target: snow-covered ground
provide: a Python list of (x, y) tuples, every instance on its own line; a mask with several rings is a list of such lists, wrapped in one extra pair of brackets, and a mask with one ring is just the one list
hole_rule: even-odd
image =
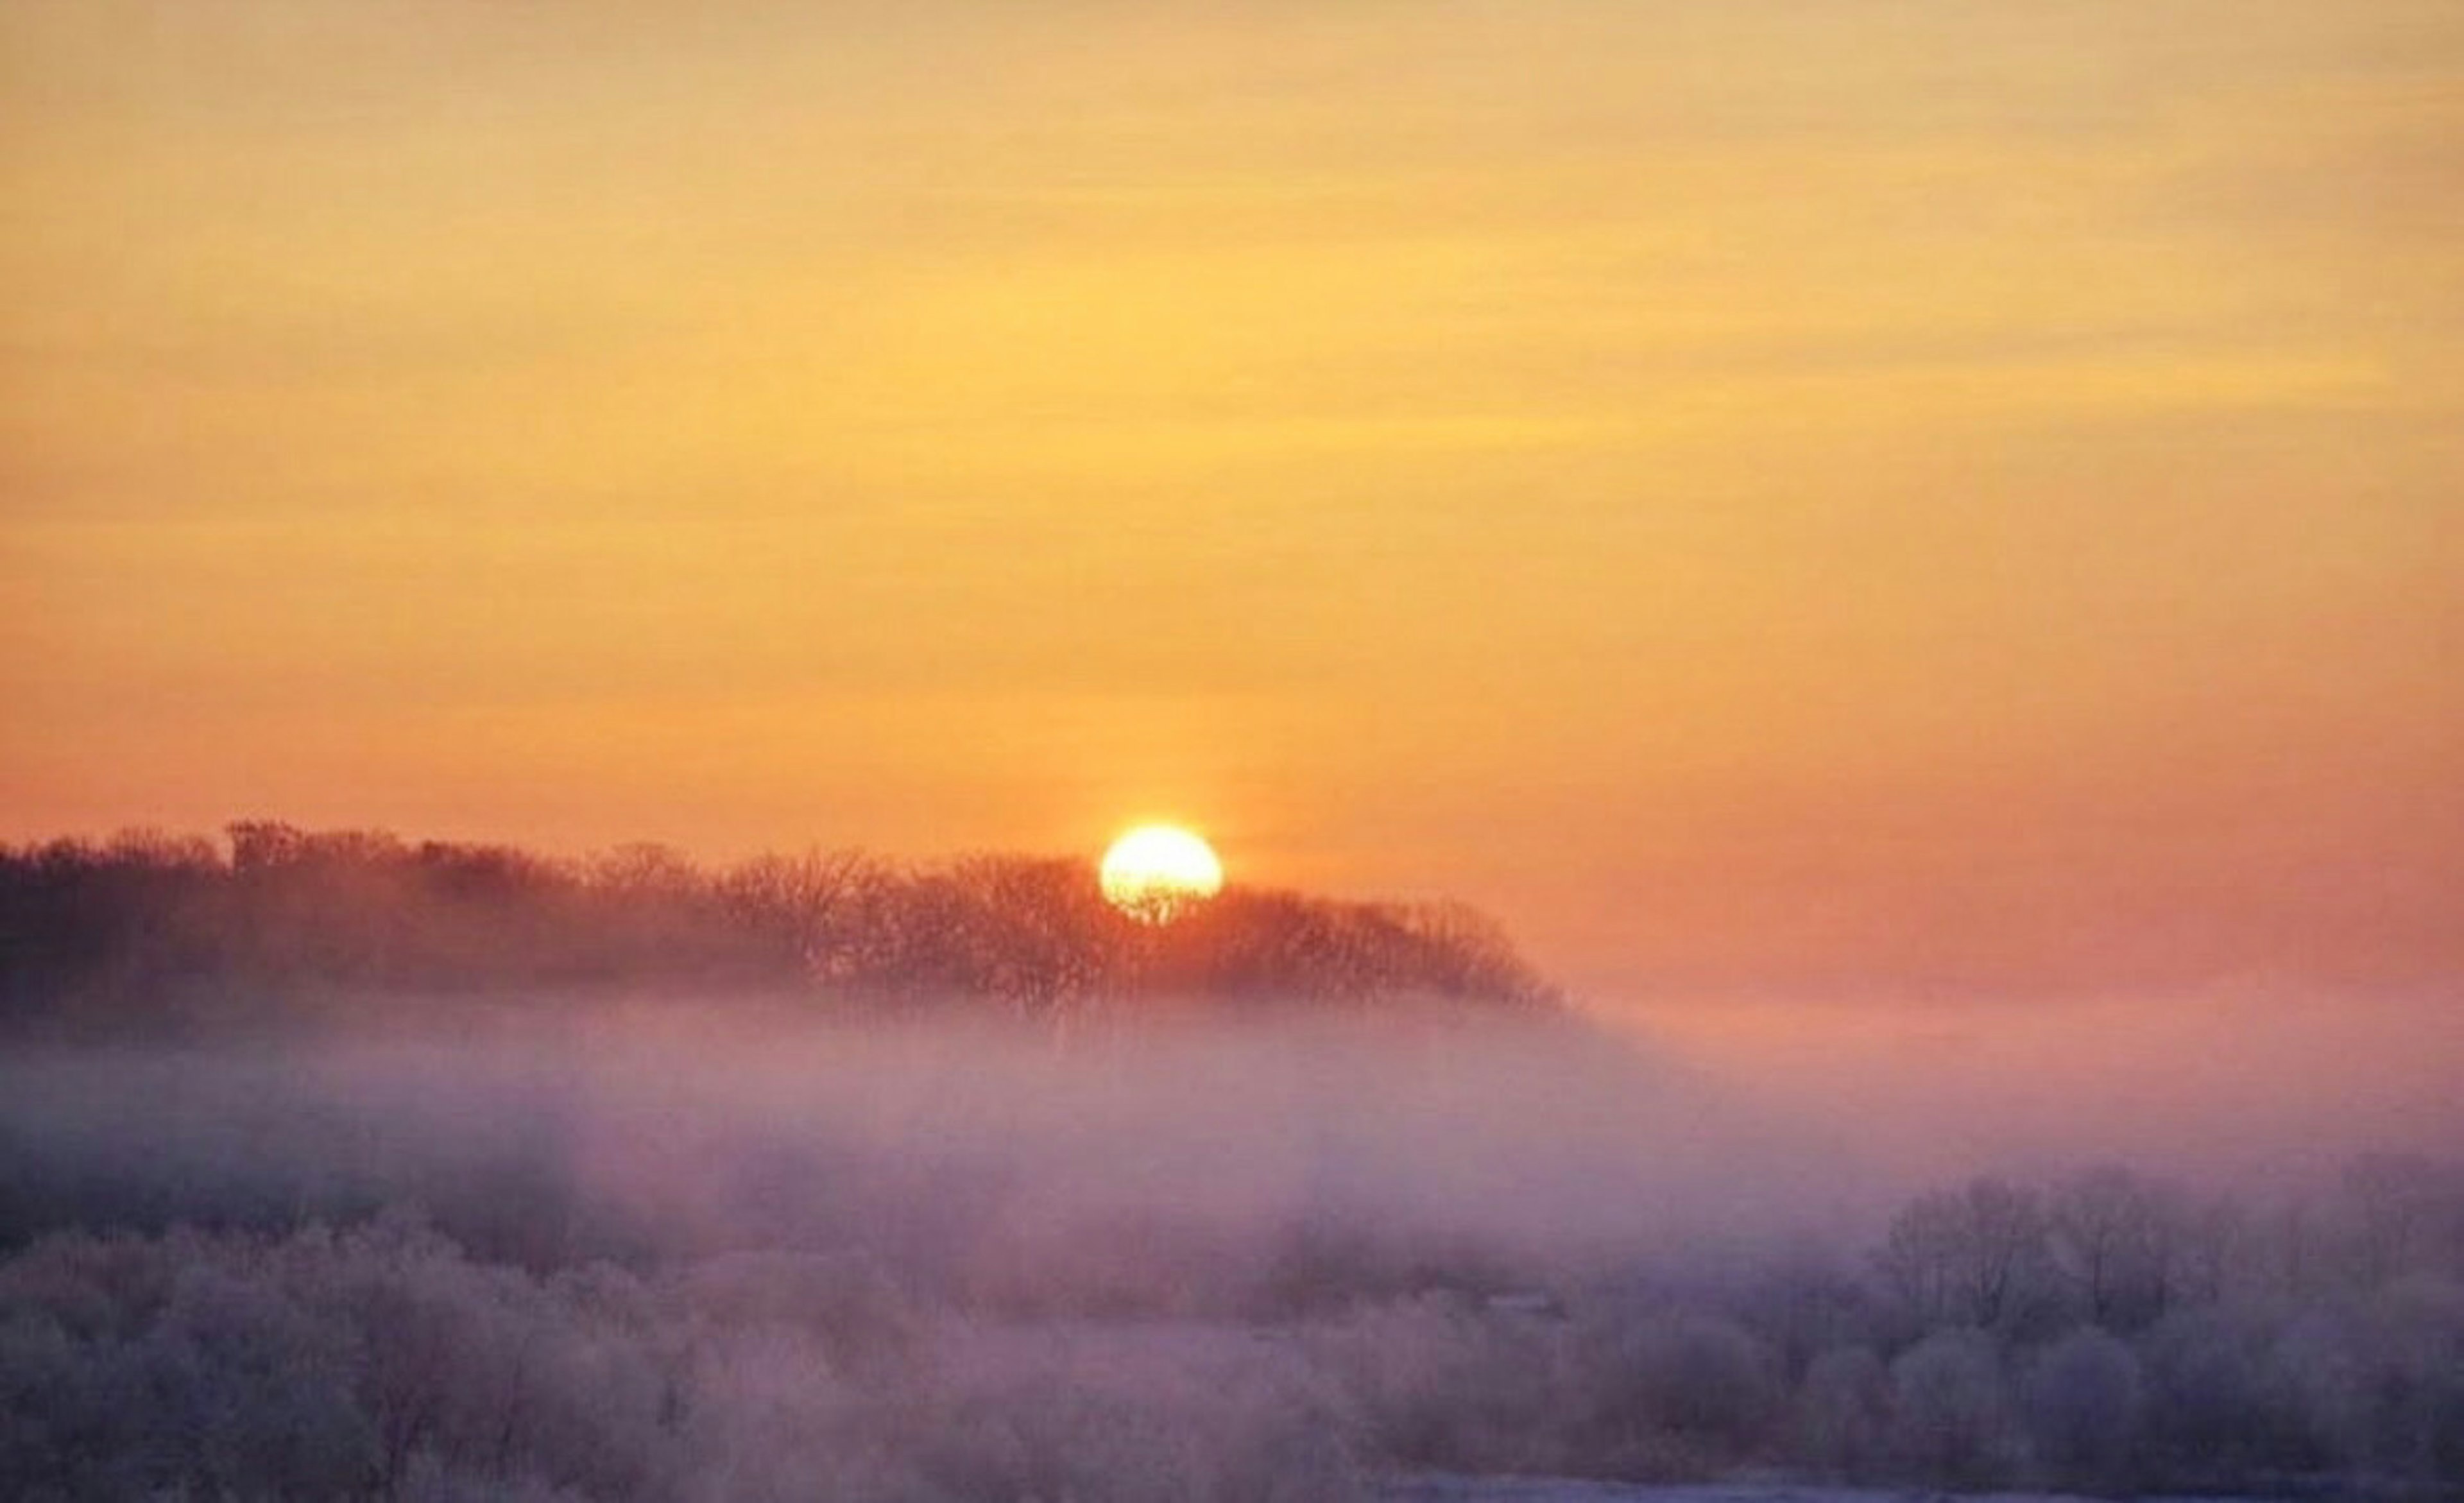
[[(1424, 1473), (1394, 1480), (1381, 1489), (1381, 1495), (1395, 1503), (1910, 1503), (1932, 1495), (1917, 1492), (1772, 1484), (1649, 1485), (1539, 1477), (1476, 1477)], [(1994, 1503), (2054, 1503), (2048, 1495), (2005, 1495)], [(1980, 1498), (1961, 1503), (1988, 1503)]]
[[(1392, 1480), (1381, 1488), (1380, 1495), (1391, 1503), (2089, 1503), (2058, 1494), (2018, 1493), (1955, 1495), (1921, 1489), (1866, 1489), (1780, 1484), (1645, 1485), (1556, 1478), (1486, 1477), (1425, 1474)], [(2200, 1503), (2255, 1503), (2252, 1500), (2206, 1499)], [(2150, 1498), (2140, 1503), (2164, 1503)]]

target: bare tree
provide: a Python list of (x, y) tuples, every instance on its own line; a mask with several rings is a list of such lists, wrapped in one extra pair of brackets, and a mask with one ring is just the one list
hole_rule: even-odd
[(763, 854), (735, 866), (719, 880), (722, 898), (738, 919), (769, 935), (805, 976), (824, 982), (847, 980), (859, 959), (853, 934), (870, 899), (886, 885), (890, 875), (880, 863), (860, 851), (813, 850), (797, 855)]
[(2047, 1220), (2053, 1262), (2092, 1323), (2108, 1328), (2161, 1314), (2169, 1239), (2158, 1190), (2125, 1168), (2103, 1164), (2079, 1173), (2056, 1188)]
[(2013, 1315), (2046, 1261), (2046, 1219), (2036, 1193), (1987, 1176), (1957, 1189), (1931, 1192), (1907, 1205), (1893, 1220), (1878, 1262), (1885, 1286), (1921, 1331), (1953, 1323), (1991, 1329)]

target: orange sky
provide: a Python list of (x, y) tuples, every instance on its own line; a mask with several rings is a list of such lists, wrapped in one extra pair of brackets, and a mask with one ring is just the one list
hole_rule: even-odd
[(1134, 815), (1178, 815), (1216, 834), (1237, 876), (1365, 895), (1454, 894), (1495, 911), (1586, 995), (1622, 999), (2209, 995), (2225, 986), (2433, 1000), (2422, 1028), (2464, 1063), (2464, 11), (2448, 0), (1386, 4), (745, 4), (21, 0), (0, 11), (0, 836), (219, 824), (241, 814), (581, 848), (655, 837), (714, 856), (772, 845), (1089, 850)]

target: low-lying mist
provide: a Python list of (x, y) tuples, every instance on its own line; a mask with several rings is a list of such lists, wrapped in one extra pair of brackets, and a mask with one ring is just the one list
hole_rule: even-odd
[(260, 1229), (409, 1207), (475, 1253), (545, 1269), (590, 1257), (653, 1263), (759, 1248), (874, 1257), (919, 1295), (979, 1311), (1110, 1310), (1145, 1315), (1246, 1315), (1358, 1293), (1322, 1278), (1505, 1287), (1696, 1252), (1710, 1241), (1852, 1229), (1847, 1159), (1725, 1100), (1707, 1082), (1577, 1020), (1181, 1022), (1059, 1032), (958, 1017), (891, 1024), (695, 1026), (671, 1003), (629, 1022), (604, 1017), (582, 1028), (515, 1023), (472, 1035), (21, 1051), (0, 1067), (0, 1122), (12, 1167), (0, 1202), (0, 1233), (17, 1241), (58, 1227), (157, 1228), (176, 1224)]
[(478, 1024), (357, 1037), (13, 1050), (0, 1079), (0, 1485), (25, 1497), (1347, 1499), (1428, 1471), (1683, 1480), (1752, 1473), (1983, 1488), (2437, 1487), (2464, 1470), (2464, 1175), (2431, 1160), (2362, 1159), (2337, 1183), (2218, 1192), (2106, 1165), (2018, 1182), (1985, 1177), (1916, 1194), (1851, 1153), (1840, 1122), (1781, 1116), (1574, 1016), (1267, 1016), (1027, 1028), (960, 1011), (881, 1025), (798, 1023), (743, 1004)]

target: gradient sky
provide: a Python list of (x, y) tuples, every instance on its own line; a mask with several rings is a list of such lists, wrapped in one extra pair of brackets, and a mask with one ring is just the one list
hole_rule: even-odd
[(1133, 816), (1177, 815), (1215, 833), (1237, 877), (1364, 895), (1455, 895), (1496, 912), (1579, 991), (1622, 999), (2206, 997), (2256, 990), (2416, 1000), (2410, 1056), (2456, 1063), (2464, 928), (2464, 11), (2450, 0), (1331, 3), (1221, 6), (11, 0), (0, 33), (0, 836), (214, 827), (244, 814), (583, 849), (653, 837), (712, 857), (770, 846), (1091, 851)]

